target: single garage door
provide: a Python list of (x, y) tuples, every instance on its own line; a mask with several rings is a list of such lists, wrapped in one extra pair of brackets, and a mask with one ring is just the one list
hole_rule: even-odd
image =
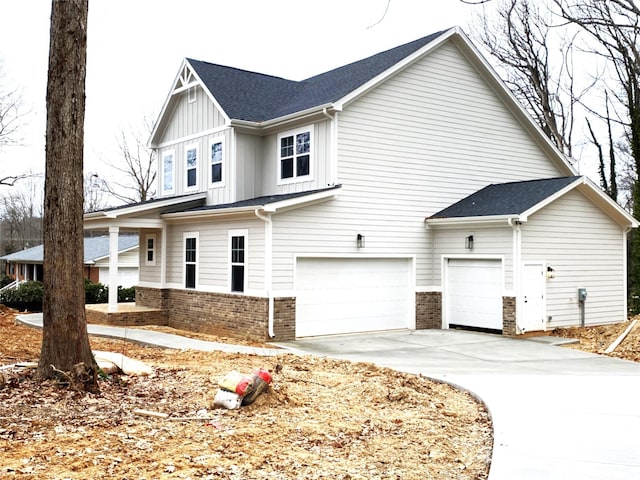
[(502, 266), (500, 260), (464, 259), (448, 259), (446, 267), (446, 297), (447, 319), (448, 324), (480, 328), (502, 330)]
[(296, 337), (406, 328), (409, 328), (410, 311), (413, 292), (409, 259), (392, 259), (314, 258), (301, 258), (297, 260), (295, 285), (296, 293)]

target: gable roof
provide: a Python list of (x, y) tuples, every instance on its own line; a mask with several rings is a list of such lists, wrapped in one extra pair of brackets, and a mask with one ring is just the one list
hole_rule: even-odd
[(466, 222), (516, 220), (522, 222), (527, 222), (529, 216), (533, 214), (570, 191), (577, 189), (612, 218), (621, 225), (634, 228), (638, 227), (638, 223), (634, 218), (587, 178), (583, 176), (569, 176), (564, 177), (494, 184), (489, 185), (427, 218), (426, 222), (430, 224), (460, 224)]
[(495, 216), (518, 215), (523, 213), (578, 179), (578, 176), (505, 183), (501, 184), (491, 184), (431, 216), (429, 219), (459, 217)]
[[(109, 235), (95, 237), (84, 237), (84, 264), (90, 264), (98, 260), (109, 256)], [(0, 259), (12, 262), (31, 263), (43, 263), (43, 245), (34, 247), (0, 257)], [(129, 250), (138, 246), (139, 239), (137, 234), (124, 234), (119, 236), (118, 243), (118, 249), (119, 253)]]
[(295, 81), (192, 59), (186, 59), (204, 85), (215, 98), (228, 117), (232, 119), (259, 122), (270, 120), (312, 108), (336, 102), (442, 35), (446, 31), (441, 31), (408, 43), (301, 81)]

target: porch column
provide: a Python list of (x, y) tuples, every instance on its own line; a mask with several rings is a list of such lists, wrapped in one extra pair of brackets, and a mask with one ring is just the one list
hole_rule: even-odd
[(118, 303), (118, 293), (117, 289), (118, 285), (118, 251), (119, 227), (109, 227), (109, 286), (108, 311), (113, 312), (117, 311)]

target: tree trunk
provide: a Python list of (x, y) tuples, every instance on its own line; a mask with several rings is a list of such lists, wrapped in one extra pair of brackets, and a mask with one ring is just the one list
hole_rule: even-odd
[(96, 376), (97, 369), (90, 347), (86, 325), (83, 267), (83, 151), (88, 0), (53, 0), (52, 5), (47, 100), (45, 195), (43, 231), (44, 250), (43, 339), (38, 371), (40, 378), (60, 377), (59, 371), (72, 372), (76, 364), (83, 363), (92, 371), (89, 381), (83, 383), (85, 389), (97, 389)]

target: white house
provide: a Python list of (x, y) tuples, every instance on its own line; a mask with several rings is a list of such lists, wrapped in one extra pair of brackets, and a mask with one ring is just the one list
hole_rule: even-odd
[[(552, 145), (459, 28), (452, 28), (299, 82), (190, 59), (183, 60), (149, 141), (159, 158), (159, 197), (151, 201), (85, 215), (85, 228), (109, 228), (113, 237), (125, 229), (140, 232), (140, 276), (135, 303), (162, 309), (168, 325), (221, 334), (283, 340), (306, 336), (391, 329), (447, 328), (453, 325), (500, 330), (509, 335), (564, 326), (618, 322), (626, 318), (626, 234), (639, 223), (588, 180)], [(586, 301), (580, 301), (578, 290), (586, 291)]]

